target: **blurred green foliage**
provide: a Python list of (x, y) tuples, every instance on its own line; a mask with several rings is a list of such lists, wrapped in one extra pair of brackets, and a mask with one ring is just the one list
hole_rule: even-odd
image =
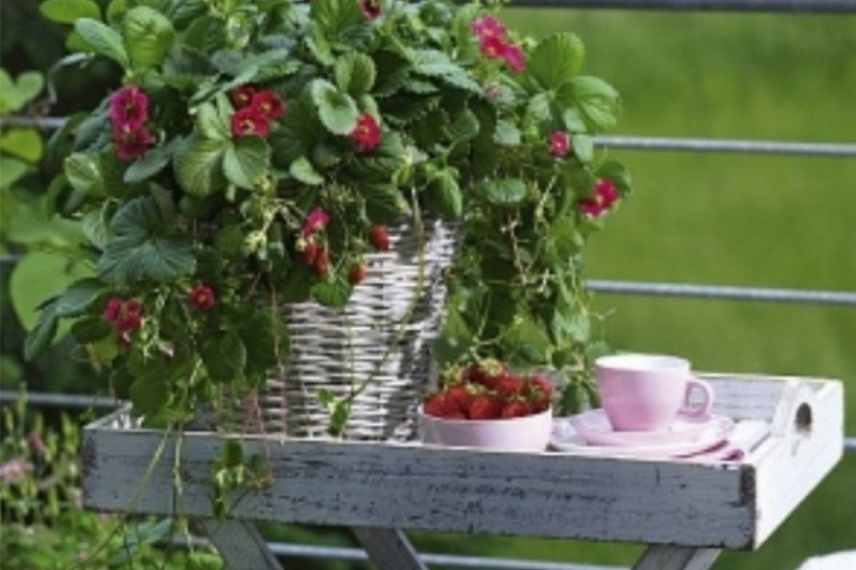
[[(619, 132), (644, 135), (856, 142), (856, 16), (736, 15), (517, 10), (508, 22), (530, 32), (576, 31), (588, 46), (589, 69), (614, 84), (623, 95), (625, 112)], [(610, 231), (597, 236), (587, 257), (589, 277), (849, 290), (856, 290), (856, 256), (854, 248), (856, 161), (849, 159), (635, 152), (614, 152), (633, 170), (638, 192), (618, 213)], [(600, 295), (596, 305), (607, 318), (608, 339), (619, 349), (680, 353), (692, 359), (699, 369), (801, 374), (842, 378), (849, 393), (847, 431), (856, 435), (856, 351), (856, 310), (849, 308), (608, 296)], [(792, 569), (810, 555), (856, 547), (855, 493), (856, 457), (850, 455), (758, 553), (728, 553), (717, 566), (720, 570)], [(423, 535), (415, 537), (419, 547), (450, 552), (627, 565), (639, 551), (637, 547), (544, 540)], [(103, 386), (86, 367), (66, 366), (74, 348), (65, 341), (37, 365), (25, 365), (18, 359), (23, 338), (8, 301), (9, 264), (2, 264), (2, 357), (0, 361), (0, 381), (23, 377), (39, 389), (96, 390)], [(64, 54), (61, 26), (38, 19), (38, 4), (29, 0), (2, 0), (1, 63), (14, 78), (30, 68), (44, 72)], [(94, 106), (117, 76), (111, 64), (99, 64), (100, 81), (83, 83), (71, 69), (56, 73), (59, 101), (49, 112), (55, 116)], [(50, 175), (32, 168), (15, 184), (42, 192)], [(294, 540), (298, 529), (275, 528), (273, 537)], [(298, 539), (319, 541), (316, 534), (302, 534)]]

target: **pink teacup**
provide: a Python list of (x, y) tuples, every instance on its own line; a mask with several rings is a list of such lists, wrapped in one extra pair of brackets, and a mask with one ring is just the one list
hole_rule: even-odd
[[(709, 415), (714, 399), (713, 391), (710, 384), (693, 377), (689, 360), (673, 356), (637, 354), (619, 354), (598, 358), (594, 364), (603, 407), (612, 426), (617, 431), (660, 431), (666, 429), (679, 413), (687, 417), (703, 417)], [(699, 404), (690, 404), (690, 396), (693, 391), (699, 391), (703, 396)]]

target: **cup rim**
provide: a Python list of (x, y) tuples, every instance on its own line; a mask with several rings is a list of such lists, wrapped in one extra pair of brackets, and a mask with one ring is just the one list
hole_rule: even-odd
[(595, 367), (599, 369), (642, 373), (647, 372), (688, 372), (691, 368), (691, 364), (688, 359), (673, 355), (649, 353), (619, 353), (598, 357), (595, 361)]

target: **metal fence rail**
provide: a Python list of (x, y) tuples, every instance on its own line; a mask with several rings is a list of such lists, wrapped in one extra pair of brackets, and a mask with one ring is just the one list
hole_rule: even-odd
[(514, 7), (529, 7), (575, 9), (610, 10), (679, 11), (704, 12), (725, 12), (798, 13), (835, 14), (856, 12), (856, 1), (852, 0), (513, 0)]

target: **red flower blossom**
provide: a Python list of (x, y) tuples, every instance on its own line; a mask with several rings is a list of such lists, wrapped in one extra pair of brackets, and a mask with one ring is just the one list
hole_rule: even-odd
[(349, 136), (359, 152), (368, 152), (374, 150), (380, 144), (381, 138), (381, 133), (380, 128), (374, 117), (369, 114), (364, 114), (359, 117), (356, 127)]
[(155, 142), (155, 137), (150, 133), (146, 127), (141, 127), (135, 131), (126, 132), (115, 130), (113, 131), (115, 148), (117, 156), (122, 162), (129, 162), (144, 154)]
[(108, 301), (102, 315), (104, 319), (109, 322), (115, 322), (118, 318), (123, 305), (123, 300), (117, 297), (111, 297)]
[(490, 59), (499, 59), (504, 57), (504, 54), (508, 47), (504, 40), (500, 38), (492, 36), (486, 36), (481, 39), (480, 45), (481, 53)]
[(471, 27), (472, 32), (482, 40), (488, 37), (491, 37), (501, 39), (505, 37), (506, 29), (502, 23), (492, 16), (487, 15), (476, 19), (472, 22)]
[(271, 90), (265, 90), (257, 93), (252, 97), (251, 106), (259, 112), (265, 117), (270, 120), (276, 120), (280, 118), (284, 115), (285, 111), (284, 105), (276, 94)]
[(214, 307), (216, 303), (215, 295), (211, 287), (203, 284), (198, 284), (189, 291), (188, 298), (188, 303), (195, 309), (201, 311), (208, 311)]
[(511, 44), (506, 44), (502, 52), (501, 56), (514, 73), (519, 73), (525, 70), (526, 64), (525, 59), (525, 55), (519, 46)]
[(268, 136), (269, 132), (269, 125), (267, 117), (254, 107), (250, 106), (240, 110), (234, 113), (231, 118), (231, 129), (234, 137), (240, 137), (250, 135), (254, 135), (264, 138)]
[(232, 90), (230, 93), (230, 97), (235, 108), (240, 110), (252, 104), (252, 102), (256, 93), (255, 87), (248, 85), (244, 85)]
[(301, 235), (305, 238), (310, 236), (319, 231), (323, 230), (330, 221), (330, 215), (320, 208), (314, 208), (308, 215), (301, 229)]
[(607, 179), (602, 178), (597, 181), (594, 188), (594, 196), (578, 201), (578, 208), (586, 215), (592, 217), (598, 217), (605, 213), (618, 200), (619, 195), (613, 182)]
[(361, 11), (365, 17), (369, 20), (373, 20), (381, 15), (381, 9), (380, 0), (359, 0), (359, 6)]
[(148, 98), (139, 87), (131, 85), (122, 88), (114, 93), (110, 99), (110, 120), (114, 130), (125, 134), (133, 132), (143, 127), (148, 118)]
[(556, 158), (561, 158), (566, 156), (570, 149), (570, 137), (568, 133), (564, 131), (554, 131), (550, 137), (549, 142), (549, 151), (552, 156)]

